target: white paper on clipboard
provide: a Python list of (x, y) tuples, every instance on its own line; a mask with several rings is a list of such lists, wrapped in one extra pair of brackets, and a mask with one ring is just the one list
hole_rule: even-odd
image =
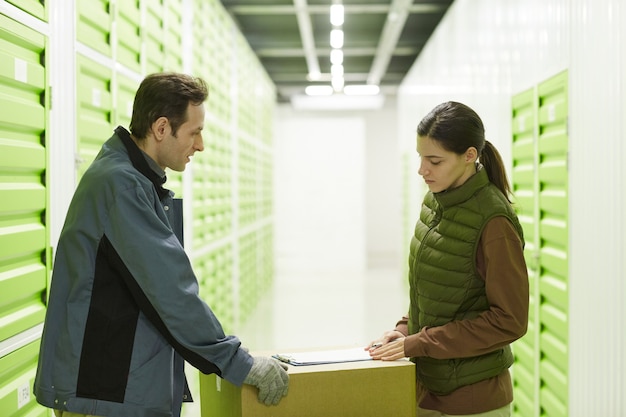
[(362, 347), (358, 347), (356, 348), (338, 349), (306, 352), (280, 353), (273, 355), (273, 357), (281, 361), (295, 366), (323, 364), (360, 361), (372, 360), (370, 354)]

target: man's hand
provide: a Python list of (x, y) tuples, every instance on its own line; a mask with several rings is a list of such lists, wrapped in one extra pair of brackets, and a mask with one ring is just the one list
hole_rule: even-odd
[(288, 366), (272, 358), (262, 357), (254, 357), (253, 365), (248, 375), (244, 381), (247, 384), (256, 386), (259, 390), (258, 399), (266, 405), (277, 405), (283, 396), (287, 396), (289, 381), (289, 377), (287, 373)]

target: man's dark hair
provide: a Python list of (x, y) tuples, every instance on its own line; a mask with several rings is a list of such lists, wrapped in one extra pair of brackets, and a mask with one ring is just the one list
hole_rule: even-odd
[(200, 105), (208, 98), (208, 89), (204, 80), (184, 74), (174, 73), (156, 73), (148, 76), (142, 81), (135, 95), (132, 117), (129, 128), (134, 137), (141, 140), (146, 137), (153, 123), (160, 117), (167, 117), (172, 129), (172, 135), (176, 137), (177, 129), (188, 120), (187, 109), (189, 104)]

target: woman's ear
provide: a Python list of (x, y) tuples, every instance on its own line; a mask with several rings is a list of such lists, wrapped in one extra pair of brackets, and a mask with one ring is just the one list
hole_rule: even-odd
[(476, 148), (474, 147), (470, 147), (466, 150), (465, 155), (465, 161), (469, 163), (474, 163), (477, 161), (478, 157), (478, 153)]

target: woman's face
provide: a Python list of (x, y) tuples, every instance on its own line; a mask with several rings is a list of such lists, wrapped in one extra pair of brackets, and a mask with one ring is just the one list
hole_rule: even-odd
[(459, 155), (453, 152), (446, 150), (440, 146), (439, 142), (428, 137), (417, 136), (417, 150), (420, 160), (420, 166), (418, 172), (424, 179), (431, 192), (436, 193), (443, 191), (452, 189), (460, 186), (476, 172), (475, 164), (477, 157), (477, 152), (475, 148), (471, 147), (466, 150), (464, 154)]

